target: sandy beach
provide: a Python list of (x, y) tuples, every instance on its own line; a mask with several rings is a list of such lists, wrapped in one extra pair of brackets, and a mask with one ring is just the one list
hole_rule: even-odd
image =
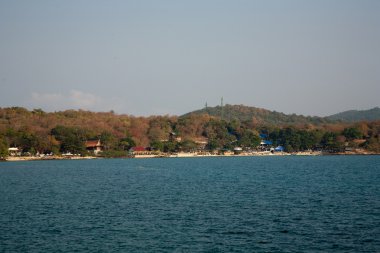
[[(245, 152), (238, 154), (231, 152), (226, 152), (223, 154), (219, 154), (207, 152), (183, 152), (168, 154), (163, 153), (153, 154), (134, 155), (133, 157), (120, 157), (123, 158), (134, 158), (138, 159), (159, 158), (190, 158), (213, 157), (238, 157), (261, 156), (305, 156), (338, 155), (379, 155), (379, 153), (370, 152), (363, 150), (354, 151), (335, 153), (330, 153), (318, 151), (307, 151), (290, 153), (284, 152), (275, 152), (273, 153), (268, 151), (258, 152)], [(45, 157), (27, 156), (24, 157), (20, 156), (10, 156), (5, 159), (5, 161), (13, 162), (22, 161), (59, 160), (77, 160), (100, 159), (105, 159), (104, 157), (86, 156), (69, 156), (71, 157), (63, 156), (43, 156)]]

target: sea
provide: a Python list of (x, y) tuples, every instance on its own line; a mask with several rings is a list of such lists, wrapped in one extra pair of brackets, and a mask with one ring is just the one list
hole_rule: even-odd
[(152, 159), (113, 159), (7, 162), (0, 163), (0, 252), (380, 252), (380, 156), (267, 156), (261, 157), (156, 158)]

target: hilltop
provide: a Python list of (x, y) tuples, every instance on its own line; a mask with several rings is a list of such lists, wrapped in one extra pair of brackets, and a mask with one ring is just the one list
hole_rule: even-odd
[(327, 118), (313, 116), (315, 117), (292, 114), (288, 115), (280, 112), (272, 111), (266, 109), (241, 105), (228, 105), (223, 106), (223, 112), (221, 106), (209, 107), (198, 110), (182, 115), (181, 117), (187, 117), (190, 115), (199, 115), (206, 114), (215, 117), (223, 117), (223, 119), (227, 121), (236, 120), (243, 121), (241, 122), (250, 121), (255, 125), (288, 125), (309, 124), (318, 125), (332, 122), (333, 121)]
[(371, 121), (380, 120), (380, 107), (376, 107), (368, 110), (352, 110), (346, 111), (332, 115), (327, 117), (327, 119), (332, 120), (337, 120), (349, 122), (367, 121)]
[(209, 107), (187, 113), (180, 117), (187, 117), (190, 115), (199, 115), (206, 114), (215, 117), (222, 118), (227, 121), (236, 120), (243, 121), (251, 121), (256, 125), (278, 125), (282, 126), (287, 125), (294, 125), (307, 124), (318, 125), (339, 122), (353, 123), (363, 121), (375, 121), (380, 120), (380, 108), (376, 107), (368, 110), (352, 110), (346, 111), (325, 117), (299, 115), (295, 114), (287, 114), (275, 111), (271, 111), (266, 109), (242, 105), (228, 105), (223, 106), (223, 112), (221, 106)]

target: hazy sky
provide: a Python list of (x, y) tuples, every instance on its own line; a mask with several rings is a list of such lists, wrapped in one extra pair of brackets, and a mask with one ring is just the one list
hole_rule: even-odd
[(218, 0), (133, 0), (108, 1), (84, 0), (0, 0), (0, 107), (21, 106), (49, 111), (80, 108), (96, 111), (110, 111), (136, 115), (169, 114), (179, 115), (203, 107), (207, 101), (209, 106), (220, 104), (220, 98), (224, 97), (225, 103), (249, 105), (287, 113), (323, 116), (350, 109), (368, 109), (380, 105), (380, 0), (232, 0), (228, 1)]

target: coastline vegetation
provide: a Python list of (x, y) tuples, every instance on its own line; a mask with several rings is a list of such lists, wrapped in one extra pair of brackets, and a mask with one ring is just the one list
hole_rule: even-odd
[(118, 115), (113, 112), (94, 112), (79, 110), (71, 110), (55, 112), (45, 112), (40, 109), (30, 110), (20, 107), (0, 108), (0, 158), (4, 158), (9, 154), (8, 149), (16, 146), (24, 155), (73, 153), (84, 156), (91, 155), (86, 149), (85, 142), (89, 140), (101, 140), (103, 151), (99, 154), (105, 157), (119, 157), (126, 156), (131, 148), (138, 146), (148, 148), (153, 151), (158, 151), (167, 153), (178, 152), (191, 152), (195, 150), (233, 150), (238, 147), (244, 150), (257, 149), (264, 139), (270, 142), (272, 147), (282, 146), (288, 152), (294, 152), (310, 150), (322, 150), (328, 152), (343, 152), (348, 149), (360, 148), (371, 152), (380, 153), (380, 121), (365, 121), (353, 123), (349, 123), (338, 121), (327, 121), (313, 117), (307, 117), (290, 115), (288, 120), (283, 114), (279, 114), (279, 119), (274, 118), (276, 114), (269, 115), (270, 121), (259, 120), (255, 117), (241, 119), (236, 117), (223, 118), (206, 113), (191, 113), (180, 117), (167, 115), (163, 116), (137, 117), (129, 115)]

